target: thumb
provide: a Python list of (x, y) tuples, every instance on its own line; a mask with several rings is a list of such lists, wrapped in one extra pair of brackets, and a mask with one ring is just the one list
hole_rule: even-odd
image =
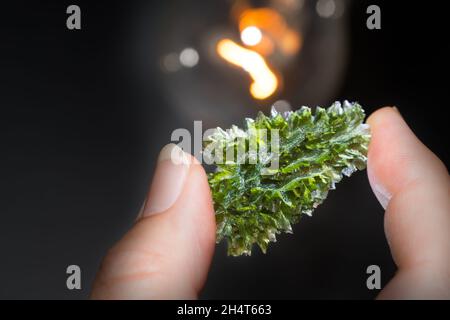
[(170, 144), (162, 149), (147, 200), (135, 225), (108, 253), (104, 259), (94, 284), (91, 297), (95, 299), (191, 299), (196, 298), (206, 279), (215, 244), (215, 216), (206, 175), (202, 167), (194, 157), (185, 153), (176, 145)]
[(450, 182), (448, 172), (444, 165), (412, 132), (396, 108), (382, 108), (371, 115), (367, 121), (371, 125), (372, 136), (368, 157), (368, 174), (370, 183), (375, 194), (385, 209), (385, 232), (394, 259), (399, 269), (397, 274), (380, 295), (385, 298), (436, 298), (450, 295)]

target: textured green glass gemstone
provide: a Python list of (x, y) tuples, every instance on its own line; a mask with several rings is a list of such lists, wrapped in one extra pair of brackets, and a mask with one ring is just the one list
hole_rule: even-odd
[(269, 243), (276, 241), (276, 234), (283, 232), (292, 232), (291, 224), (298, 222), (303, 214), (311, 215), (313, 210), (327, 198), (328, 191), (335, 188), (335, 184), (341, 180), (343, 175), (350, 176), (354, 171), (365, 169), (370, 134), (368, 125), (363, 123), (365, 116), (364, 111), (359, 104), (345, 101), (342, 106), (338, 101), (327, 109), (316, 107), (314, 115), (309, 107), (303, 107), (296, 111), (281, 114), (273, 110), (270, 116), (259, 113), (255, 119), (245, 119), (245, 130), (234, 126), (227, 130), (217, 129), (205, 142), (204, 157), (217, 166), (216, 171), (208, 176), (216, 213), (217, 229), (217, 243), (224, 239), (228, 242), (228, 254), (235, 256), (251, 254), (252, 246), (256, 243), (265, 254)]

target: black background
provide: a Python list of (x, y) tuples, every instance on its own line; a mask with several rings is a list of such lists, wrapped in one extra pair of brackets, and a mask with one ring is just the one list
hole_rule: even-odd
[[(0, 4), (0, 215), (0, 298), (48, 298), (67, 299), (86, 298), (102, 255), (131, 226), (142, 203), (159, 149), (170, 140), (170, 133), (179, 125), (161, 92), (157, 76), (143, 86), (133, 76), (133, 18), (142, 5), (149, 6), (149, 2), (77, 1), (82, 10), (82, 31), (68, 31), (65, 25), (67, 1), (15, 1)], [(358, 172), (352, 179), (344, 180), (315, 213), (314, 218), (306, 218), (294, 228), (294, 235), (281, 235), (265, 256), (256, 250), (252, 257), (227, 258), (224, 243), (218, 246), (202, 298), (373, 298), (377, 293), (366, 288), (366, 266), (373, 264), (381, 266), (383, 286), (396, 271), (383, 233), (383, 211), (370, 190), (365, 172)], [(420, 139), (448, 165), (447, 130), (448, 53), (447, 14), (440, 4), (405, 1), (354, 1), (351, 6), (350, 35), (351, 39), (350, 58), (344, 85), (334, 100), (358, 100), (369, 113), (382, 105), (396, 105)], [(82, 268), (83, 290), (68, 291), (65, 285), (66, 266), (76, 264)], [(382, 30), (372, 31), (365, 28), (368, 4), (379, 4), (382, 11)], [(153, 3), (150, 18), (158, 16), (159, 6)], [(159, 30), (156, 24), (148, 36), (157, 34)]]

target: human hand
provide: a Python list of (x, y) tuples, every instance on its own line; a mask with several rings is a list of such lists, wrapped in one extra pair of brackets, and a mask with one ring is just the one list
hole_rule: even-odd
[(367, 120), (371, 127), (372, 137), (369, 148), (367, 171), (371, 187), (385, 211), (384, 222), (386, 235), (393, 258), (398, 268), (397, 273), (381, 292), (378, 298), (387, 299), (450, 299), (450, 183), (448, 171), (445, 166), (427, 147), (422, 144), (409, 128), (396, 108), (382, 108), (371, 115)]
[[(201, 165), (192, 157), (171, 143), (160, 152), (157, 168), (147, 200), (134, 226), (108, 253), (103, 262), (94, 284), (91, 297), (95, 299), (193, 299), (197, 297), (206, 279), (215, 246), (215, 216), (206, 175)], [(450, 298), (450, 205), (449, 200), (450, 182), (447, 170), (440, 160), (415, 137), (396, 109), (384, 107), (371, 115), (367, 121), (371, 126), (372, 136), (368, 158), (368, 173), (370, 184), (380, 202), (385, 209), (385, 226), (386, 234), (398, 271), (395, 276), (381, 292), (379, 298)], [(171, 156), (176, 159), (179, 164), (172, 163)]]
[(96, 299), (196, 299), (206, 279), (215, 246), (215, 215), (206, 174), (199, 162), (192, 156), (183, 152), (177, 145), (169, 144), (161, 150), (148, 196), (134, 226), (108, 253), (103, 261), (94, 284), (91, 297)]

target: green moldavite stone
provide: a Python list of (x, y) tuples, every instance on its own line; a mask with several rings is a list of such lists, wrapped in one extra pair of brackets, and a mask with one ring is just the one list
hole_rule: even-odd
[[(228, 242), (228, 254), (235, 256), (251, 254), (252, 246), (256, 243), (265, 254), (269, 243), (276, 241), (276, 235), (282, 231), (292, 233), (291, 224), (298, 222), (302, 214), (311, 215), (314, 209), (325, 200), (329, 190), (335, 189), (335, 184), (341, 180), (343, 175), (350, 176), (354, 171), (365, 169), (370, 134), (368, 125), (363, 123), (365, 116), (364, 111), (359, 104), (345, 101), (342, 106), (338, 101), (327, 109), (316, 107), (314, 115), (309, 107), (301, 107), (298, 111), (282, 113), (272, 110), (271, 116), (267, 116), (260, 112), (255, 119), (245, 119), (245, 130), (234, 126), (226, 131), (219, 128), (205, 140), (204, 157), (209, 163), (213, 162), (217, 167), (214, 173), (208, 175), (216, 214), (217, 228), (217, 243), (224, 239)], [(234, 158), (227, 155), (234, 153)]]

